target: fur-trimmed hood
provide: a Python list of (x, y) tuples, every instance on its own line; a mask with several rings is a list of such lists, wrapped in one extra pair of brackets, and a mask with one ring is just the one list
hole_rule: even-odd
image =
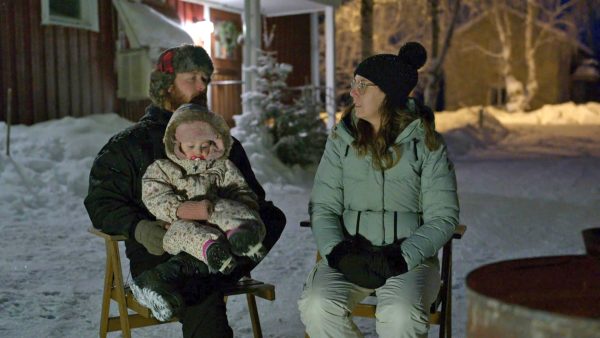
[(206, 122), (214, 128), (223, 142), (223, 146), (224, 150), (222, 155), (215, 160), (227, 159), (229, 155), (233, 142), (228, 125), (221, 116), (210, 111), (206, 107), (195, 104), (184, 104), (174, 112), (167, 125), (163, 139), (166, 154), (169, 159), (181, 166), (189, 172), (189, 168), (213, 161), (210, 160), (198, 161), (186, 159), (180, 159), (175, 152), (175, 148), (179, 146), (175, 136), (177, 127), (182, 123), (198, 121)]

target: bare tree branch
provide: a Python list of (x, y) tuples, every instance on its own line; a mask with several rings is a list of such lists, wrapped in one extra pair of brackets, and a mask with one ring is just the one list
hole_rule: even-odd
[(483, 48), (482, 46), (471, 41), (466, 41), (466, 46), (461, 50), (467, 52), (465, 51), (475, 50), (487, 56), (489, 56), (495, 58), (501, 58), (503, 57), (502, 52), (494, 52), (486, 48)]

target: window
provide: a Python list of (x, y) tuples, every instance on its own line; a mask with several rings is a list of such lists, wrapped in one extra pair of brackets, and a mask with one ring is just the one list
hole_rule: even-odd
[(98, 14), (98, 5), (97, 0), (41, 0), (42, 8), (42, 24), (47, 25), (58, 25), (91, 30), (97, 32), (99, 31)]
[(490, 89), (489, 97), (488, 101), (490, 105), (495, 106), (502, 106), (506, 104), (507, 100), (507, 95), (505, 87), (496, 87)]

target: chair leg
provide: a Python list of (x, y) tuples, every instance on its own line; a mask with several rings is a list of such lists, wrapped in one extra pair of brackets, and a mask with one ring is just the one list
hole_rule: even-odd
[(452, 335), (452, 330), (451, 317), (452, 313), (451, 309), (452, 295), (452, 240), (449, 240), (444, 246), (442, 254), (442, 291), (442, 305), (440, 323), (440, 331), (439, 338), (450, 338)]
[(452, 254), (451, 249), (449, 254), (450, 258), (449, 267), (449, 275), (448, 286), (446, 296), (447, 297), (446, 304), (445, 316), (446, 338), (452, 338)]
[(131, 338), (131, 330), (129, 321), (129, 317), (126, 304), (126, 300), (123, 280), (118, 246), (118, 242), (110, 242), (110, 255), (112, 262), (114, 281), (114, 290), (119, 310), (119, 314), (122, 334), (124, 338)]
[(451, 308), (452, 304), (451, 291), (449, 291), (448, 301), (447, 299), (448, 305), (447, 310), (445, 323), (446, 325), (446, 338), (452, 338), (452, 313)]
[(113, 274), (112, 263), (110, 257), (110, 253), (109, 243), (107, 240), (106, 245), (106, 262), (104, 284), (103, 290), (102, 303), (100, 325), (100, 330), (99, 334), (100, 338), (106, 338), (108, 329), (108, 322), (110, 303), (110, 297), (113, 278)]
[(262, 331), (258, 313), (256, 303), (255, 296), (251, 294), (247, 294), (246, 296), (252, 325), (253, 330), (254, 338), (262, 338)]
[[(447, 298), (442, 301), (440, 313), (439, 337), (440, 338), (446, 338), (447, 332), (447, 324), (448, 320), (447, 315), (446, 309), (447, 310), (446, 304), (447, 302)], [(443, 296), (446, 297), (447, 293), (445, 289), (443, 291)], [(442, 287), (447, 288), (446, 284)]]
[(452, 334), (451, 330), (452, 298), (452, 238), (443, 248), (442, 275), (442, 279), (444, 283), (443, 288), (444, 288), (443, 292), (444, 300), (441, 305), (441, 309), (440, 338), (451, 338)]

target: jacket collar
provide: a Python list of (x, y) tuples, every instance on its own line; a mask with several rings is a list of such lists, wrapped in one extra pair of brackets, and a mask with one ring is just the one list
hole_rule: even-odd
[(411, 122), (398, 136), (395, 141), (396, 144), (401, 144), (406, 143), (416, 138), (421, 138), (424, 134), (423, 124), (421, 119), (417, 117), (417, 119)]
[(168, 123), (173, 113), (170, 111), (161, 108), (153, 104), (149, 104), (146, 108), (144, 116), (140, 120), (140, 122), (148, 121), (153, 122), (166, 126)]

